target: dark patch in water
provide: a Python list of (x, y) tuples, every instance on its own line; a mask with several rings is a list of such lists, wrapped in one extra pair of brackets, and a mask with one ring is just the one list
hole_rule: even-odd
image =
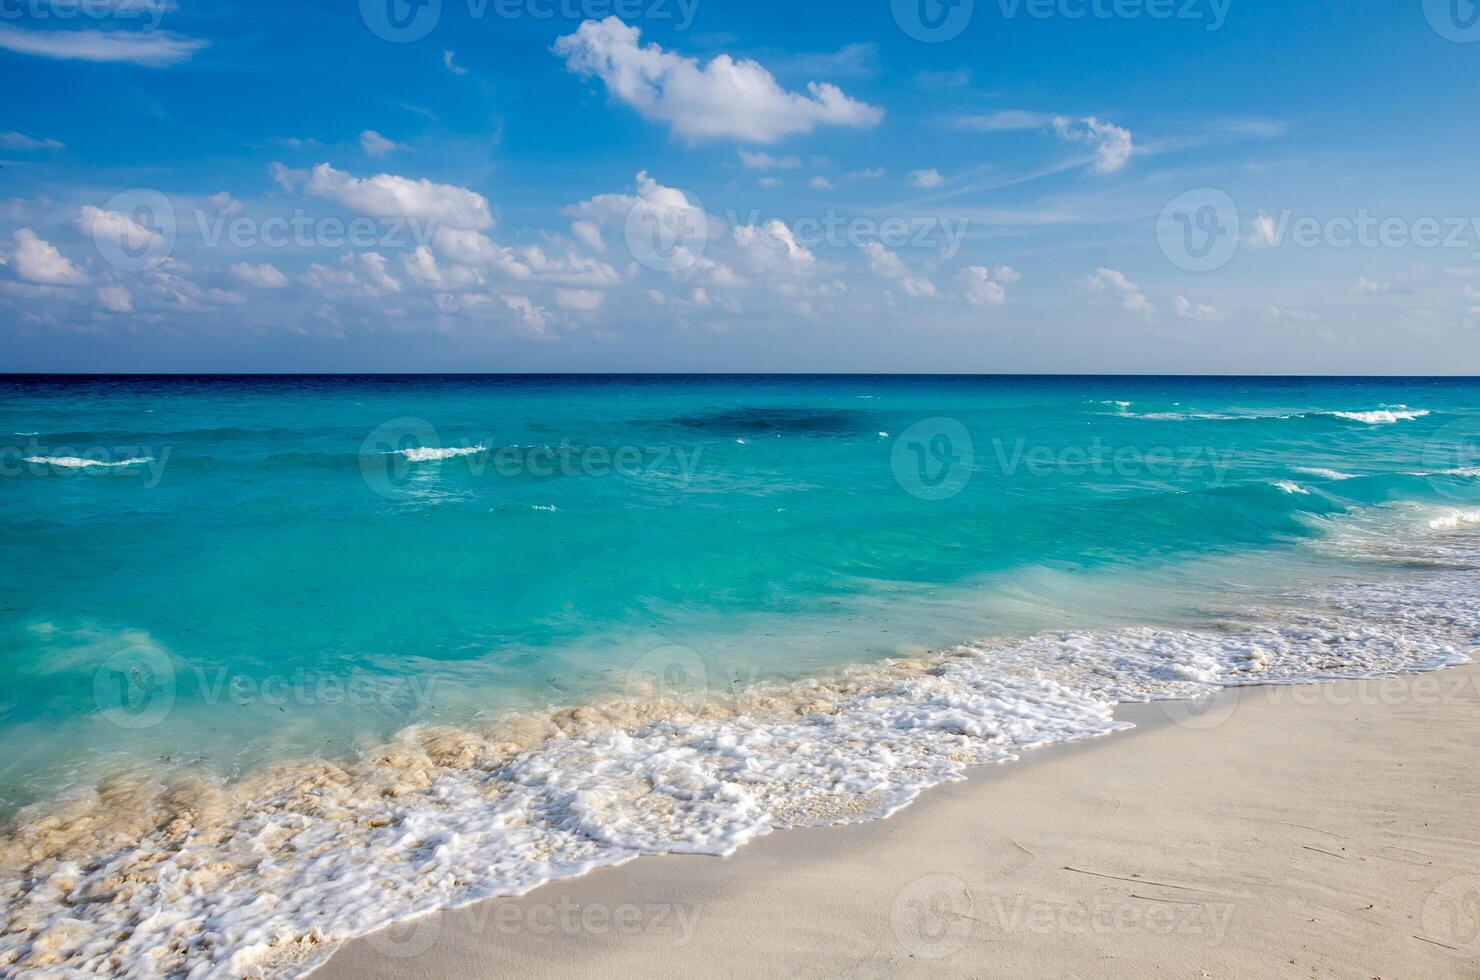
[(680, 416), (671, 420), (675, 425), (730, 435), (768, 435), (773, 434), (830, 436), (849, 435), (865, 430), (866, 413), (848, 410), (785, 408), (758, 408), (733, 409)]

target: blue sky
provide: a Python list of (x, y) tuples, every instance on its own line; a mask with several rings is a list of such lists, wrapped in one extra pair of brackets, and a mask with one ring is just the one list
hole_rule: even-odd
[(803, 4), (706, 0), (315, 0), (265, 7), (203, 0), (2, 0), (0, 13), (0, 331), (0, 369), (184, 371), (484, 370), (1476, 373), (1480, 368), (1480, 190), (1474, 177), (1480, 34), (1469, 0), (1339, 5), (1237, 0), (889, 0)]

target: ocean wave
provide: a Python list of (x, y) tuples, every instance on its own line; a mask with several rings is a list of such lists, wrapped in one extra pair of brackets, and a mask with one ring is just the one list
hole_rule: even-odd
[[(1130, 726), (1113, 718), (1118, 703), (1201, 696), (1227, 686), (1298, 683), (1464, 664), (1480, 623), (1474, 576), (1456, 572), (1312, 591), (1297, 607), (1222, 615), (1216, 629), (1130, 628), (1058, 631), (969, 643), (946, 652), (847, 670), (798, 682), (699, 699), (640, 689), (605, 702), (513, 715), (480, 728), (413, 727), (353, 762), (282, 764), (228, 783), (197, 776), (123, 775), (64, 803), (30, 808), (0, 842), (8, 946), (0, 965), (35, 977), (188, 975), (201, 978), (300, 974), (329, 955), (334, 943), (411, 916), (496, 895), (520, 894), (546, 881), (652, 853), (726, 854), (771, 830), (887, 817), (932, 785), (963, 778), (969, 766), (1010, 761), (1031, 747), (1104, 735)], [(1462, 540), (1435, 521), (1397, 529), (1406, 542)], [(1480, 520), (1480, 512), (1455, 511), (1454, 529)]]
[(1394, 406), (1394, 407), (1368, 411), (1333, 411), (1315, 414), (1323, 414), (1338, 418), (1370, 425), (1395, 423), (1401, 421), (1407, 421), (1428, 416), (1431, 412), (1425, 409), (1410, 409), (1405, 406)]
[(1276, 481), (1273, 485), (1282, 491), (1289, 494), (1296, 495), (1309, 495), (1311, 491), (1292, 481), (1285, 480)]
[(418, 447), (391, 451), (386, 455), (400, 455), (412, 462), (422, 462), (437, 461), (466, 456), (475, 455), (486, 452), (486, 447), (481, 445), (466, 447)]
[(1335, 481), (1341, 481), (1355, 478), (1356, 476), (1331, 469), (1318, 467), (1294, 467), (1295, 471), (1301, 473)]
[(1400, 405), (1365, 411), (1325, 410), (1295, 411), (1259, 411), (1237, 412), (1164, 411), (1139, 413), (1121, 412), (1125, 417), (1156, 421), (1273, 421), (1327, 417), (1373, 425), (1386, 424), (1417, 419), (1433, 414), (1428, 409), (1412, 409)]
[(70, 456), (55, 457), (49, 456), (24, 457), (24, 462), (35, 464), (48, 465), (66, 468), (83, 468), (100, 467), (105, 468), (122, 467), (147, 464), (153, 462), (152, 457), (135, 457), (117, 461), (101, 461), (93, 459)]

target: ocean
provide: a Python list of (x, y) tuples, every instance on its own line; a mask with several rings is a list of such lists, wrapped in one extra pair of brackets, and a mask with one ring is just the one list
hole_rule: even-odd
[(1166, 701), (1174, 721), (1215, 724), (1187, 705), (1224, 686), (1370, 676), (1463, 664), (1480, 640), (1480, 380), (1461, 379), (881, 376), (422, 376), (0, 377), (0, 803), (7, 823), (0, 860), (8, 928), (0, 960), (31, 975), (294, 975), (322, 960), (334, 942), (408, 916), (658, 852), (725, 853), (775, 828), (885, 817), (931, 786), (1038, 745), (1112, 733), (1119, 701)]

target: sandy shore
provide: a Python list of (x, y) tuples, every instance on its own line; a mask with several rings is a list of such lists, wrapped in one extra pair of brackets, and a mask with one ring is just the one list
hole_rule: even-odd
[(411, 922), (343, 946), (313, 980), (419, 977), (662, 977), (1125, 976), (1474, 977), (1480, 974), (1480, 665), (1432, 674), (1231, 693), (1199, 712), (1180, 704), (1129, 706), (1120, 714), (1140, 726), (1132, 732), (1032, 753), (1020, 763), (976, 770), (969, 781), (936, 789), (888, 821), (774, 833), (727, 858), (655, 856), (540, 888), (523, 898), (494, 900)]

